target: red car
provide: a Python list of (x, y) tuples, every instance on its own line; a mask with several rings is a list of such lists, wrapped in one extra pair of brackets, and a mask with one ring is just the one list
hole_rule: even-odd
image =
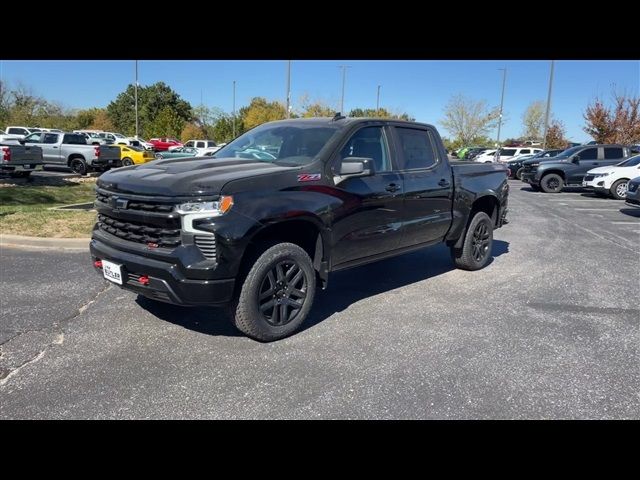
[(174, 146), (179, 147), (184, 145), (180, 142), (172, 138), (153, 138), (148, 141), (153, 145), (154, 151), (165, 151)]

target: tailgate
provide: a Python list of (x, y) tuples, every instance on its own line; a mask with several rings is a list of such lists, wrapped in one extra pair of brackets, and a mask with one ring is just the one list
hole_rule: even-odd
[(37, 146), (9, 145), (3, 144), (1, 148), (4, 149), (9, 149), (10, 153), (10, 160), (4, 161), (9, 165), (21, 165), (25, 164), (34, 165), (43, 163), (43, 158), (42, 149)]
[(101, 161), (120, 160), (121, 156), (121, 150), (120, 146), (110, 145), (102, 145), (99, 147), (100, 151), (100, 155), (99, 157)]

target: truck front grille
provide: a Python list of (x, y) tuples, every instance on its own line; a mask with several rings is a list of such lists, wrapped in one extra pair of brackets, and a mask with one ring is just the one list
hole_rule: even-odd
[(122, 239), (139, 243), (149, 244), (150, 243), (155, 244), (159, 247), (173, 248), (181, 244), (180, 228), (175, 229), (152, 226), (142, 223), (121, 220), (104, 214), (98, 214), (98, 225), (99, 229)]

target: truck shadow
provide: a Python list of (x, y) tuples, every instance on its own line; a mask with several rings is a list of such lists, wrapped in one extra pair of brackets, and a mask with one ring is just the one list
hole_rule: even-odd
[[(441, 275), (455, 269), (447, 247), (442, 244), (397, 257), (339, 272), (333, 273), (330, 277), (328, 289), (324, 291), (318, 288), (312, 311), (297, 333), (317, 325), (335, 313), (345, 310), (354, 303), (367, 298)], [(169, 322), (200, 333), (216, 336), (243, 336), (229, 321), (228, 313), (223, 308), (201, 307), (183, 307), (151, 301), (139, 295), (135, 302), (141, 307), (161, 320)], [(494, 240), (490, 265), (494, 258), (509, 252), (509, 243), (501, 240)]]
[(620, 212), (626, 215), (637, 218), (640, 218), (640, 208), (626, 207), (620, 208)]

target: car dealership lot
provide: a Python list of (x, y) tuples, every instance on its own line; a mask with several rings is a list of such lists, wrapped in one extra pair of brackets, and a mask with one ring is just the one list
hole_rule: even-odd
[(486, 269), (474, 272), (455, 270), (446, 249), (440, 246), (333, 275), (301, 333), (271, 344), (258, 343), (235, 332), (220, 310), (182, 308), (149, 302), (101, 281), (91, 267), (88, 252), (42, 252), (9, 248), (2, 249), (2, 294), (0, 341), (0, 418), (640, 418), (640, 364), (639, 360), (640, 210), (610, 199), (598, 198), (578, 188), (561, 194), (534, 193), (523, 182), (511, 181), (510, 224), (495, 232), (494, 260)]

